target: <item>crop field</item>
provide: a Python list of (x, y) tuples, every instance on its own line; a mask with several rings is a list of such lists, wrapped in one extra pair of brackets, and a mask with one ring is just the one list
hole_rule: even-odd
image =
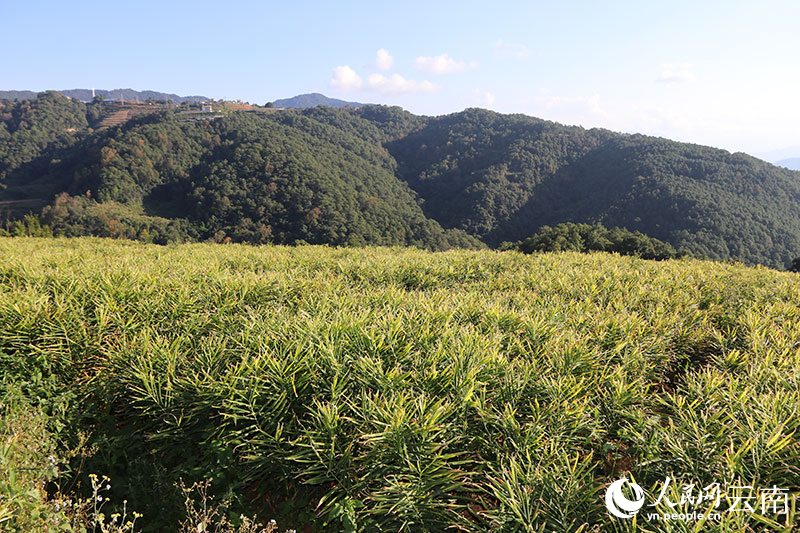
[[(106, 513), (139, 511), (135, 530), (174, 532), (185, 518), (184, 494), (177, 484), (209, 481), (207, 499), (238, 528), (240, 514), (300, 531), (417, 532), (468, 531), (578, 532), (623, 531), (796, 531), (795, 499), (800, 483), (800, 275), (691, 259), (657, 262), (605, 254), (536, 254), (483, 251), (430, 252), (397, 248), (288, 247), (196, 244), (161, 246), (97, 239), (1, 238), (0, 253), (0, 529), (56, 531), (55, 521), (67, 519), (51, 501), (66, 494), (93, 496), (90, 474), (109, 476)], [(625, 477), (646, 492), (646, 506), (629, 518), (612, 516), (606, 503), (608, 485)], [(649, 515), (690, 514), (684, 521)]]

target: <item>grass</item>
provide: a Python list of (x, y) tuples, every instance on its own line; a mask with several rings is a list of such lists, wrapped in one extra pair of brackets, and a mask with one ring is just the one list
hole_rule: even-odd
[(725, 513), (732, 500), (723, 498), (720, 521), (712, 523), (658, 522), (610, 517), (602, 500), (606, 486), (622, 476), (634, 479), (654, 498), (668, 475), (678, 484), (800, 488), (800, 276), (761, 268), (693, 260), (654, 262), (605, 254), (558, 253), (527, 256), (513, 252), (467, 251), (432, 253), (410, 249), (186, 245), (162, 247), (97, 239), (0, 239), (0, 382), (22, 388), (33, 405), (47, 413), (63, 447), (88, 431), (95, 452), (78, 457), (61, 480), (80, 491), (90, 470), (110, 474), (118, 500), (145, 515), (136, 524), (150, 531), (176, 530), (184, 508), (178, 479), (193, 483), (213, 478), (214, 494), (235, 522), (239, 512), (319, 531), (715, 531), (793, 531), (795, 514)]

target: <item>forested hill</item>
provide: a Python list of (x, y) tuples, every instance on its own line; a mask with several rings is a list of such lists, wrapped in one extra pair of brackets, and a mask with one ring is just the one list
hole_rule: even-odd
[(425, 127), (387, 145), (399, 165), (398, 174), (421, 196), (426, 214), (446, 227), (461, 228), (492, 246), (532, 235), (539, 227), (566, 222), (601, 223), (608, 227), (622, 227), (645, 234), (697, 254), (716, 259), (732, 258), (751, 264), (759, 263), (782, 268), (800, 253), (800, 172), (779, 168), (749, 155), (640, 135), (619, 134), (607, 130), (570, 127), (521, 115), (503, 115), (479, 109), (470, 110), (428, 120)]
[(482, 243), (459, 230), (444, 231), (438, 223), (424, 216), (412, 190), (393, 174), (397, 164), (380, 144), (397, 127), (389, 117), (379, 129), (379, 117), (370, 122), (355, 115), (326, 108), (280, 112), (233, 112), (199, 121), (196, 114), (165, 111), (139, 116), (119, 126), (96, 132), (89, 127), (103, 117), (105, 103), (84, 105), (51, 92), (31, 101), (0, 103), (0, 177), (5, 190), (0, 191), (0, 208), (38, 197), (53, 202), (42, 210), (41, 219), (57, 233), (73, 236), (88, 234), (145, 239), (157, 242), (192, 239), (262, 243), (309, 243), (343, 245), (410, 245), (440, 250), (455, 246), (480, 247)]
[(51, 92), (29, 101), (0, 101), (0, 210), (13, 217), (44, 203), (39, 218), (57, 233), (106, 235), (164, 242), (189, 239), (248, 242), (413, 245), (434, 249), (524, 240), (543, 227), (567, 222), (599, 224), (636, 231), (699, 255), (783, 268), (800, 253), (800, 174), (742, 154), (644, 136), (565, 126), (521, 115), (504, 115), (477, 109), (435, 118), (415, 116), (398, 108), (379, 106), (339, 109), (325, 107), (291, 110), (263, 108), (204, 116), (177, 110), (139, 115), (115, 127), (99, 127), (116, 108), (106, 103), (83, 104)]
[(327, 106), (336, 108), (345, 107), (361, 107), (367, 104), (355, 102), (346, 101), (339, 99), (331, 98), (319, 93), (311, 93), (294, 96), (290, 98), (275, 100), (273, 103), (275, 107), (284, 108), (304, 108), (320, 106)]
[[(92, 100), (94, 95), (101, 96), (109, 100), (144, 101), (151, 99), (157, 101), (169, 101), (173, 103), (178, 104), (185, 102), (191, 102), (195, 103), (210, 100), (205, 96), (180, 96), (176, 94), (153, 91), (149, 90), (139, 91), (131, 89), (115, 89), (111, 90), (101, 89), (71, 89), (58, 91), (59, 93), (70, 98), (87, 102)], [(37, 98), (37, 93), (32, 91), (15, 91), (0, 91), (0, 99), (17, 100), (31, 100)]]

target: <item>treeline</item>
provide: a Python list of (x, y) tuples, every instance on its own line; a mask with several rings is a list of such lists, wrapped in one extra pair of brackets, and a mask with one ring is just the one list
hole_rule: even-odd
[(800, 252), (800, 174), (742, 154), (644, 136), (566, 126), (521, 115), (504, 115), (477, 109), (435, 118), (416, 116), (396, 107), (366, 106), (355, 109), (314, 108), (298, 110), (232, 112), (215, 120), (197, 120), (168, 111), (139, 116), (115, 128), (94, 130), (111, 109), (101, 102), (86, 105), (49, 91), (30, 101), (0, 101), (0, 211), (0, 218), (22, 219), (31, 200), (50, 205), (37, 214), (56, 234), (119, 236), (165, 242), (180, 240), (290, 244), (300, 242), (339, 245), (409, 245), (436, 250), (520, 242), (547, 225), (599, 223), (643, 234), (698, 256), (786, 268)]
[(591, 252), (598, 251), (638, 257), (653, 260), (675, 259), (687, 256), (688, 252), (676, 250), (672, 245), (638, 232), (616, 227), (609, 229), (600, 224), (587, 224), (563, 223), (554, 227), (544, 226), (535, 235), (516, 243), (504, 243), (501, 249), (512, 249), (528, 254), (539, 252), (558, 252), (562, 251)]

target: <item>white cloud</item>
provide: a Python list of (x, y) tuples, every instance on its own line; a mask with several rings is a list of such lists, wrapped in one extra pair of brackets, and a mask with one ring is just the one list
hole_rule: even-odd
[(381, 48), (377, 51), (376, 64), (377, 68), (386, 71), (391, 69), (394, 63), (394, 59), (386, 49)]
[(493, 47), (495, 55), (506, 57), (509, 56), (520, 58), (528, 57), (531, 54), (529, 49), (526, 45), (508, 43), (499, 38)]
[(542, 88), (540, 91), (540, 95), (536, 97), (536, 101), (543, 104), (547, 110), (566, 104), (571, 104), (583, 101), (584, 97), (567, 97), (555, 95), (550, 95), (547, 89)]
[(385, 94), (397, 94), (428, 93), (438, 90), (439, 86), (426, 80), (422, 81), (407, 79), (398, 74), (387, 75), (375, 73), (368, 76), (365, 83), (355, 70), (344, 64), (333, 69), (334, 76), (330, 81), (332, 86), (343, 91), (351, 91), (365, 89)]
[(491, 92), (485, 91), (477, 88), (472, 92), (474, 92), (476, 99), (479, 103), (479, 104), (487, 107), (491, 107), (496, 101), (495, 96)]
[(378, 73), (369, 75), (367, 81), (368, 87), (381, 93), (388, 94), (428, 93), (437, 90), (438, 86), (426, 80), (425, 81), (409, 80), (398, 74), (394, 74), (389, 77)]
[(457, 61), (446, 53), (438, 56), (427, 57), (423, 56), (418, 57), (415, 62), (415, 67), (420, 70), (433, 74), (448, 74), (462, 72), (474, 68), (478, 66), (477, 62), (472, 62), (468, 63), (461, 61)]
[(613, 115), (607, 111), (601, 106), (600, 101), (600, 94), (596, 94), (586, 98), (586, 104), (589, 112), (593, 114), (608, 119), (613, 118)]
[(334, 76), (330, 81), (331, 85), (344, 91), (349, 91), (359, 89), (363, 83), (361, 78), (350, 66), (344, 65), (346, 66), (338, 66), (333, 69)]
[(682, 83), (694, 81), (695, 77), (691, 71), (692, 64), (687, 63), (666, 62), (662, 66), (661, 72), (655, 81), (662, 83)]

